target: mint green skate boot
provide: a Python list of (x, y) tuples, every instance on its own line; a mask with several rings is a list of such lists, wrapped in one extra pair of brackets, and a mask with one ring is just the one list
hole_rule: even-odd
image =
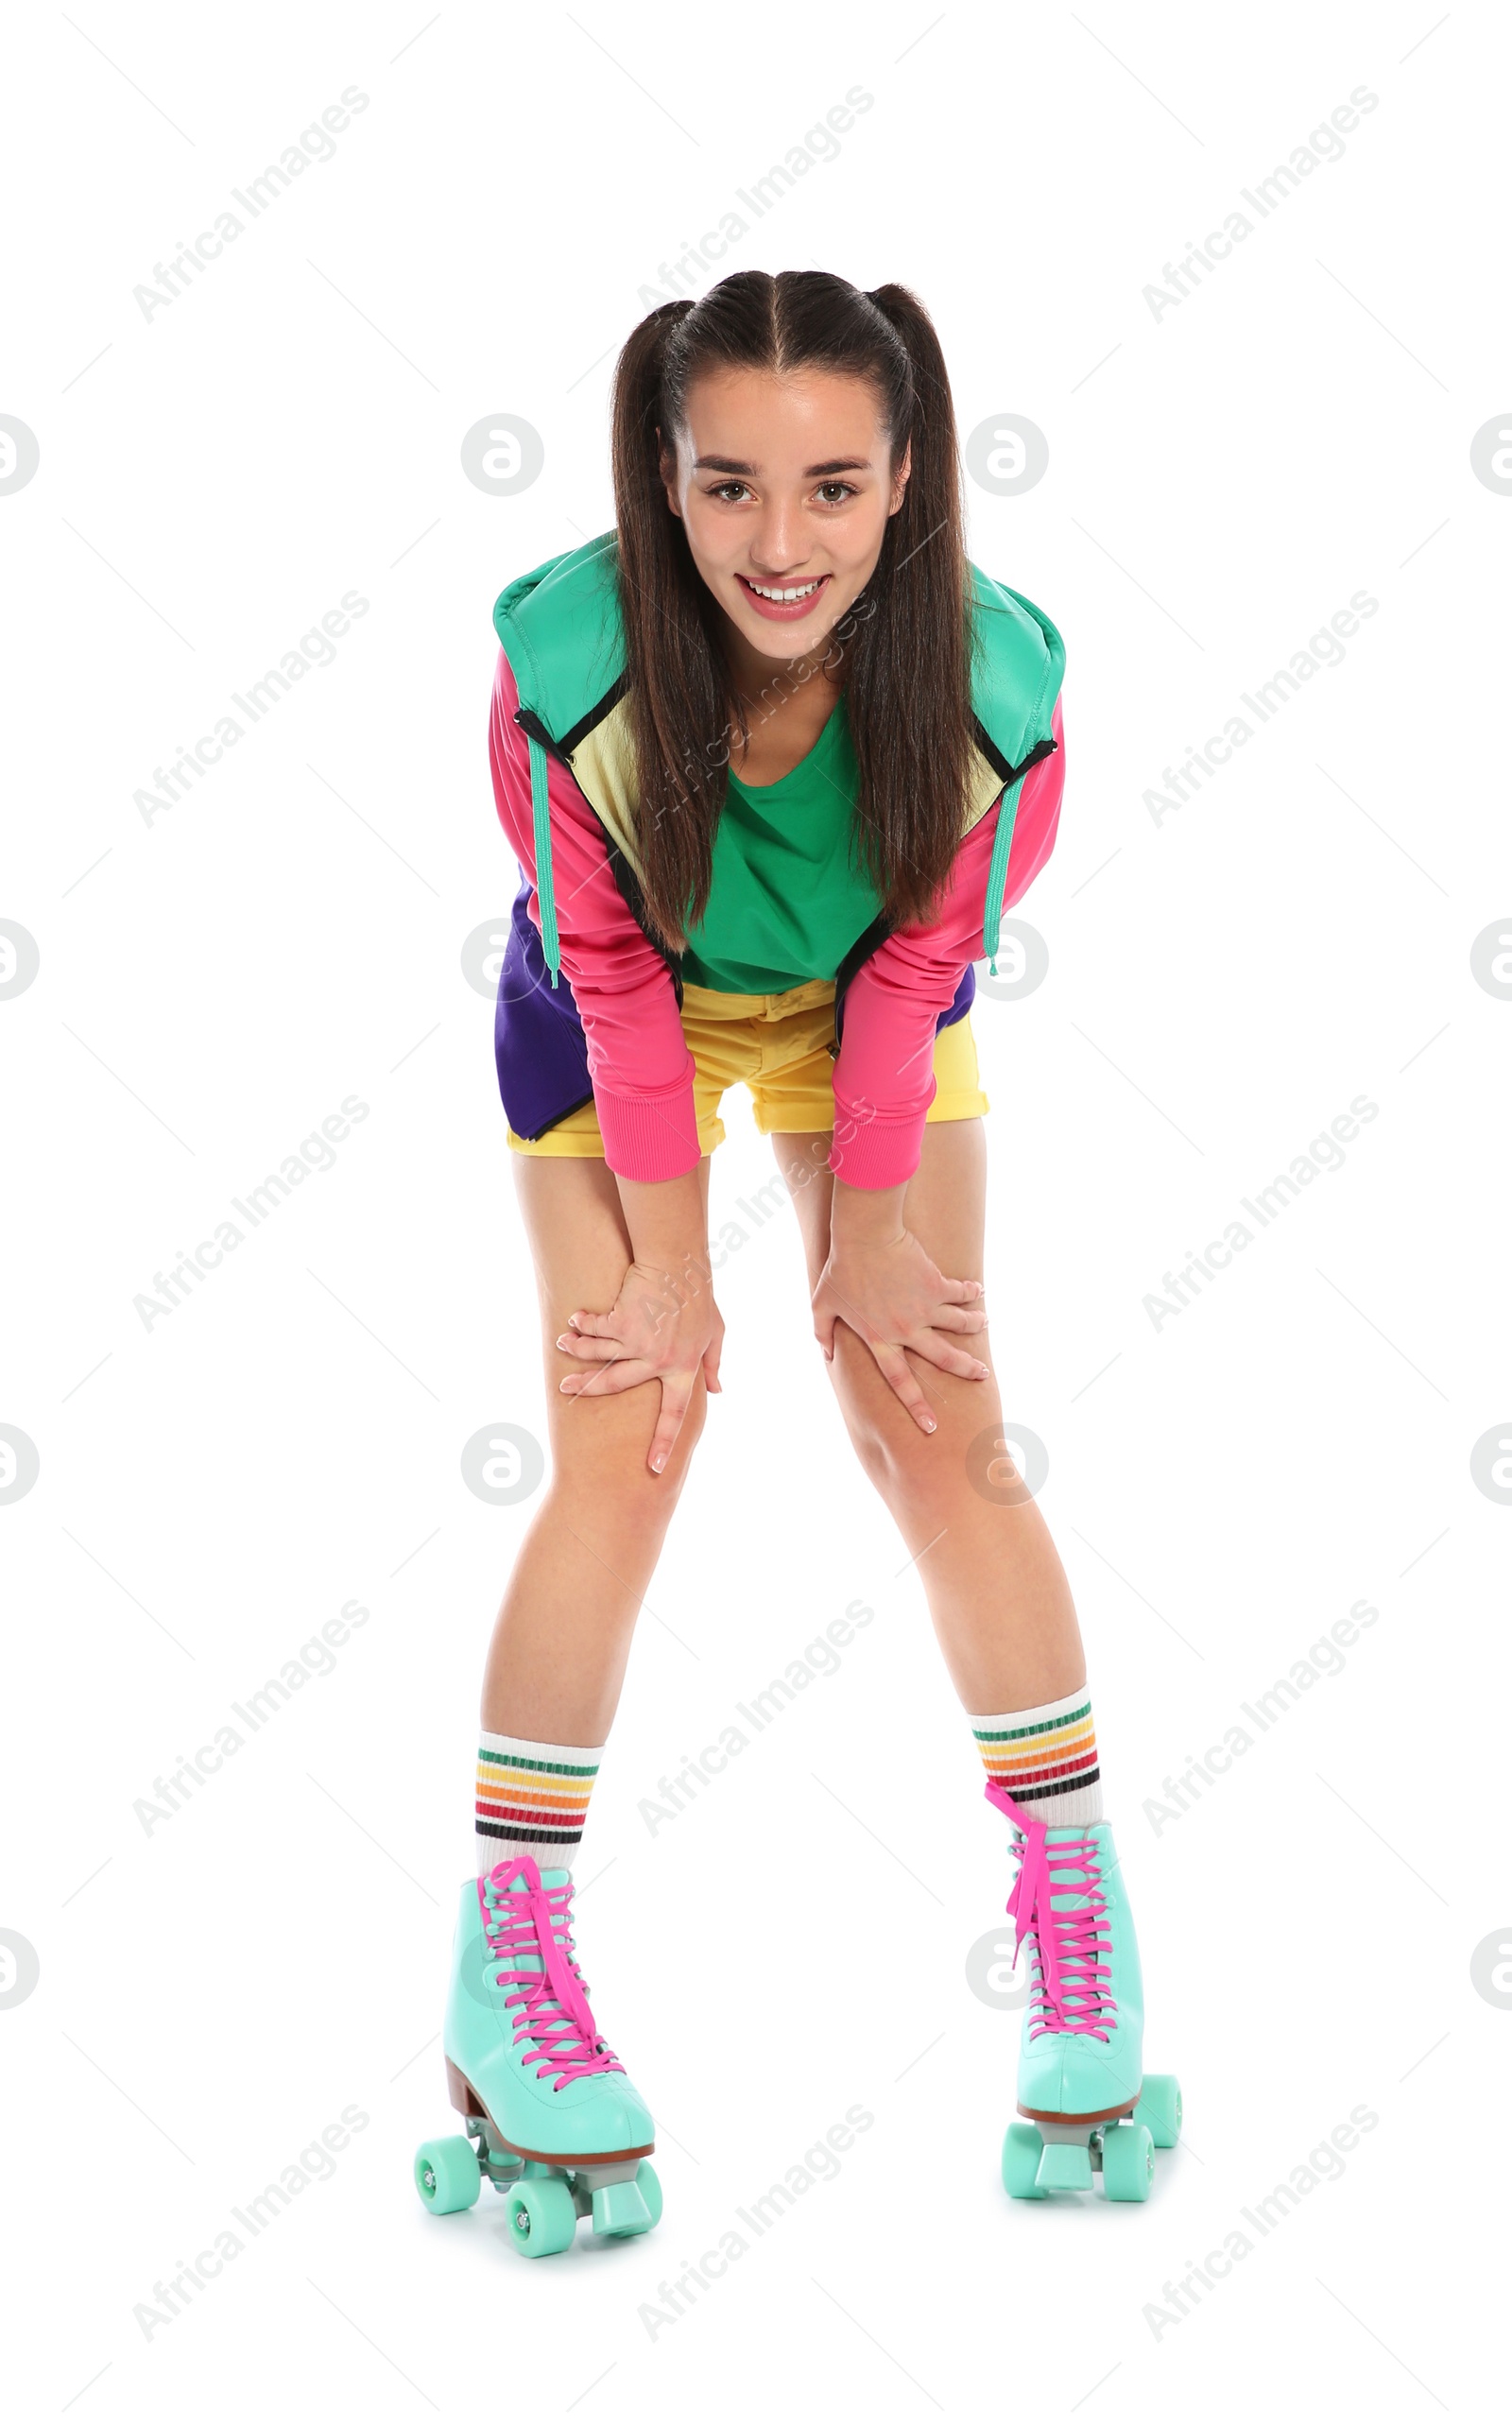
[(1032, 1939), (1032, 1991), (1022, 2032), (1018, 2079), (1018, 2121), (1008, 2125), (1002, 2154), (1003, 2184), (1012, 2197), (1038, 2198), (1054, 2190), (1090, 2189), (1098, 2171), (1108, 2199), (1138, 2202), (1148, 2197), (1153, 2180), (1153, 2149), (1176, 2144), (1181, 2125), (1181, 2091), (1173, 2076), (1144, 2074), (1143, 2068), (1143, 1992), (1138, 1947), (1110, 1825), (1107, 1821), (1054, 1826), (1022, 1809), (996, 1781), (987, 1781), (986, 1797), (1015, 1823), (1019, 1876), (1006, 1908), (1016, 1922), (1015, 1957), (1025, 1937)]
[(591, 2214), (595, 2234), (624, 2238), (650, 2229), (662, 2215), (662, 2189), (647, 2159), (655, 2143), (651, 2115), (612, 2052), (599, 2037), (573, 1947), (570, 1911), (575, 1882), (566, 1868), (541, 1869), (530, 1854), (503, 1860), (486, 1876), (466, 1881), (461, 1892), (442, 2044), (451, 2101), (463, 2116), (468, 2136), (424, 2142), (415, 2158), (415, 2177), (422, 2201), (438, 2214), (472, 2207), (485, 2176), (506, 2197), (510, 2239), (523, 2255), (541, 2258), (571, 2246), (580, 2216)]

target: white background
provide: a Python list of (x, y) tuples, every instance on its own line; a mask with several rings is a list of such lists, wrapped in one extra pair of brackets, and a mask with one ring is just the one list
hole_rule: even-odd
[[(27, 2418), (765, 2415), (851, 2405), (894, 2418), (1466, 2414), (1493, 2395), (1512, 1918), (1499, 1798), (1509, 1508), (1471, 1479), (1472, 1446), (1509, 1419), (1505, 1116), (1510, 1003), (1471, 974), (1471, 942), (1508, 913), (1504, 588), (1512, 501), (1471, 471), (1472, 436), (1512, 404), (1505, 309), (1505, 20), (1476, 7), (852, 9), (263, 8), (234, 14), (81, 6), (16, 11), (8, 37), (4, 411), (37, 434), (37, 475), (1, 501), (9, 839), (0, 914), (36, 939), (37, 978), (0, 1003), (9, 1250), (0, 1419), (36, 1445), (38, 1479), (0, 1510), (6, 1557), (3, 1927), (36, 1951), (36, 1988), (1, 2008), (9, 2407)], [(491, 1062), (491, 1007), (463, 973), (463, 945), (516, 888), (486, 771), (492, 600), (508, 578), (610, 525), (606, 391), (645, 285), (698, 293), (727, 267), (811, 266), (915, 285), (940, 326), (963, 434), (1015, 412), (1046, 433), (1049, 472), (1020, 497), (968, 484), (972, 558), (1043, 605), (1067, 637), (1068, 791), (1056, 856), (1021, 910), (1049, 947), (1045, 983), (975, 1013), (992, 1113), (989, 1285), (1007, 1413), (1048, 1445), (1043, 1505), (1071, 1571), (1148, 1982), (1147, 2059), (1182, 2074), (1190, 2131), (1144, 2207), (1010, 2204), (996, 2175), (1020, 2022), (971, 1993), (966, 1956), (1000, 1921), (1012, 1868), (913, 1573), (848, 1451), (812, 1340), (792, 1217), (755, 1227), (722, 1276), (727, 1383), (650, 1600), (580, 1852), (579, 1945), (600, 2022), (655, 2111), (667, 2212), (653, 2235), (527, 2267), (506, 2245), (502, 2200), (440, 2223), (409, 2186), (413, 2143), (450, 2125), (438, 2040), (485, 1641), (530, 1505), (489, 1506), (461, 1479), (462, 1444), (501, 1421), (543, 1433), (534, 1303)], [(1142, 1300), (1362, 1093), (1378, 1117), (1195, 1302), (1157, 1330)], [(146, 822), (132, 796), (352, 589), (369, 612), (175, 808)], [(1143, 795), (1363, 589), (1379, 611), (1186, 807), (1156, 824)], [(694, 1804), (652, 1832), (641, 1802), (857, 1598), (873, 1624)], [(335, 1158), (149, 1330), (132, 1301), (352, 1093), (370, 1109)], [(171, 306), (145, 318), (132, 291), (352, 84), (370, 106)], [(1379, 106), (1189, 299), (1156, 319), (1142, 291), (1363, 84)], [(369, 1622), (177, 1815), (146, 1832), (132, 1805), (352, 1599)], [(349, 2106), (369, 2119), (346, 2153), (173, 2320), (146, 2334), (132, 2312)], [(1171, 1823), (1144, 1806), (1359, 1599), (1380, 1611), (1346, 1661)], [(640, 2312), (856, 2103), (874, 2119), (850, 2154), (673, 2323)], [(1347, 2161), (1177, 2323), (1145, 2311), (1359, 2105), (1379, 2120)], [(658, 272), (858, 84), (873, 101), (838, 147), (697, 280)], [(463, 433), (503, 412), (541, 432), (542, 475), (507, 498), (464, 478)], [(721, 1220), (771, 1167), (741, 1109), (713, 1177)]]

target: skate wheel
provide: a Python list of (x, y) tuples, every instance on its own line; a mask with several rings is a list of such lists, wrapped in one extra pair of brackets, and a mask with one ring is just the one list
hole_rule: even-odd
[(659, 2177), (648, 2159), (642, 2159), (639, 2165), (636, 2180), (649, 2214), (649, 2229), (660, 2222), (663, 2208), (663, 2196)]
[(524, 2178), (507, 2193), (507, 2219), (514, 2248), (526, 2257), (539, 2258), (562, 2251), (574, 2244), (578, 2215), (569, 2185), (558, 2176), (551, 2178)]
[(1007, 2126), (1002, 2149), (1002, 2176), (1005, 2189), (1011, 2198), (1043, 2198), (1047, 2194), (1036, 2184), (1043, 2145), (1039, 2130), (1031, 2124), (1016, 2120)]
[(1142, 2202), (1149, 2198), (1153, 2178), (1153, 2141), (1150, 2131), (1142, 2122), (1119, 2122), (1106, 2126), (1103, 2136), (1103, 2178), (1106, 2196), (1114, 2201)]
[(1167, 2149), (1177, 2145), (1180, 2136), (1183, 2110), (1180, 2088), (1177, 2076), (1145, 2074), (1133, 2120), (1148, 2126), (1156, 2148)]
[(414, 2162), (414, 2178), (422, 2202), (437, 2214), (467, 2210), (476, 2203), (481, 2190), (481, 2175), (475, 2151), (468, 2138), (456, 2136), (425, 2142), (418, 2149)]

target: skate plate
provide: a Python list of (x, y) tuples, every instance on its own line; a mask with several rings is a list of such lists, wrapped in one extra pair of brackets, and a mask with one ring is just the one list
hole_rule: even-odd
[(452, 2102), (462, 2115), (467, 2136), (423, 2142), (414, 2160), (414, 2177), (421, 2201), (434, 2214), (455, 2212), (474, 2206), (485, 2178), (507, 2200), (507, 2220), (510, 2240), (521, 2254), (531, 2258), (557, 2254), (573, 2245), (579, 2218), (589, 2215), (595, 2236), (625, 2240), (653, 2228), (663, 2211), (660, 2180), (647, 2159), (649, 2148), (597, 2152), (573, 2159), (523, 2148), (507, 2141), (472, 2088), (448, 2059), (447, 2072)]
[(1012, 2198), (1041, 2198), (1055, 2192), (1091, 2190), (1094, 2175), (1101, 2174), (1106, 2197), (1118, 2202), (1141, 2202), (1148, 2198), (1153, 2182), (1155, 2147), (1173, 2147), (1179, 2138), (1182, 2117), (1181, 2090), (1174, 2076), (1146, 2074), (1137, 2102), (1098, 2114), (1068, 2117), (1021, 2111), (1024, 2118), (1009, 2124), (1001, 2152), (1004, 2187)]

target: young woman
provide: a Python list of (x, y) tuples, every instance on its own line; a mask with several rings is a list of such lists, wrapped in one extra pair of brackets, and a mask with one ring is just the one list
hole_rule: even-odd
[(490, 745), (496, 807), (524, 876), (500, 983), (498, 1075), (537, 1278), (551, 1403), (552, 1480), (507, 1585), (485, 1675), (476, 1802), (477, 1876), (463, 1887), (445, 2040), (451, 2091), (472, 2136), (423, 2149), (418, 2177), (431, 2205), (471, 2204), (482, 2166), (508, 2195), (512, 2237), (531, 2255), (565, 2246), (583, 2212), (606, 2232), (644, 2230), (660, 2212), (650, 2113), (597, 2030), (572, 1945), (573, 1859), (622, 1684), (632, 1631), (718, 1379), (722, 1334), (707, 1247), (708, 1176), (723, 1089), (744, 1080), (790, 1189), (807, 1256), (814, 1328), (854, 1449), (919, 1560), (937, 1637), (1020, 1862), (1010, 1910), (1034, 1966), (1004, 2179), (1022, 2195), (1086, 2179), (1099, 2160), (1111, 2195), (1146, 2194), (1152, 2137), (1174, 2137), (1173, 2088), (1143, 2091), (1139, 1956), (1101, 1793), (1086, 1668), (1067, 1581), (1041, 1516), (1005, 1454), (983, 1297), (987, 1111), (970, 1024), (973, 964), (1053, 848), (1062, 787), (1061, 640), (1046, 615), (966, 559), (954, 415), (940, 345), (922, 303), (897, 284), (866, 293), (824, 272), (745, 273), (645, 318), (622, 351), (613, 391), (615, 530), (518, 578), (501, 596)]

